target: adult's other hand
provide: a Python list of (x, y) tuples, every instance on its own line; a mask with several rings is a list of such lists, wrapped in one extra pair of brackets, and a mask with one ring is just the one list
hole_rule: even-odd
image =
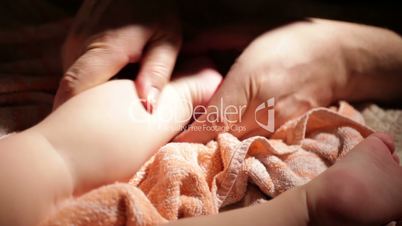
[(181, 39), (180, 26), (174, 1), (162, 1), (152, 0), (148, 1), (134, 0), (86, 0), (77, 14), (75, 22), (64, 45), (63, 52), (63, 63), (65, 71), (55, 98), (54, 107), (58, 106), (76, 94), (107, 81), (127, 64), (141, 62), (141, 67), (135, 83), (140, 97), (152, 103), (150, 107), (157, 101), (160, 91), (169, 80), (181, 45)]

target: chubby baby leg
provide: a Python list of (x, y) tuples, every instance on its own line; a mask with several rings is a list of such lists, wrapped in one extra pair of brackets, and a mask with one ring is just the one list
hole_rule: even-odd
[(153, 114), (148, 114), (137, 95), (133, 81), (127, 80), (114, 80), (89, 90), (73, 98), (61, 106), (40, 124), (33, 128), (43, 134), (68, 163), (78, 186), (75, 192), (80, 193), (101, 185), (127, 179), (159, 148), (173, 138), (182, 126), (187, 124), (192, 112), (192, 107), (196, 104), (202, 104), (211, 97), (221, 80), (221, 76), (215, 71), (211, 69), (205, 69), (193, 74), (188, 74), (166, 86), (162, 92), (158, 105)]
[(129, 178), (151, 154), (175, 136), (181, 126), (187, 125), (194, 104), (202, 104), (210, 98), (221, 81), (221, 76), (215, 71), (211, 69), (203, 69), (194, 74), (188, 73), (183, 78), (171, 83), (162, 91), (159, 106), (152, 115), (145, 111), (137, 95), (133, 81), (127, 80), (119, 80), (111, 81), (86, 91), (74, 97), (62, 105), (39, 124), (25, 131), (12, 135), (0, 140), (0, 179), (7, 185), (0, 188), (0, 225), (35, 225), (59, 205), (71, 197), (102, 185)]

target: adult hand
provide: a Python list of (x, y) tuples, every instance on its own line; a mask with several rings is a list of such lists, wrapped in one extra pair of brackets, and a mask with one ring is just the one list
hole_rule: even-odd
[[(318, 21), (305, 21), (291, 24), (263, 34), (256, 39), (244, 50), (230, 70), (221, 86), (213, 97), (205, 113), (196, 119), (188, 129), (180, 134), (176, 139), (177, 141), (206, 142), (215, 138), (216, 134), (223, 131), (229, 131), (238, 137), (243, 138), (255, 135), (268, 135), (272, 132), (267, 129), (269, 124), (267, 112), (273, 97), (276, 105), (272, 106), (275, 111), (275, 128), (290, 119), (300, 115), (313, 107), (329, 105), (335, 99), (337, 94), (347, 81), (347, 76), (343, 59), (336, 37), (331, 28)], [(195, 115), (204, 110), (195, 109)]]
[(181, 38), (179, 22), (176, 16), (175, 5), (173, 1), (162, 1), (152, 0), (148, 1), (134, 0), (86, 0), (79, 11), (74, 24), (64, 45), (63, 62), (66, 71), (62, 79), (54, 101), (54, 107), (58, 106), (73, 96), (85, 90), (105, 82), (112, 77), (127, 64), (141, 62), (141, 67), (136, 82), (139, 97), (155, 103), (163, 86), (169, 81), (181, 44)]

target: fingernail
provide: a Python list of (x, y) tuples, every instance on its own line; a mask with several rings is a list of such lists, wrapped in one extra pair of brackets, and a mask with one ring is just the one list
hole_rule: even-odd
[(149, 90), (147, 98), (147, 111), (152, 114), (155, 109), (156, 103), (158, 99), (160, 93), (158, 89), (154, 87), (151, 87)]

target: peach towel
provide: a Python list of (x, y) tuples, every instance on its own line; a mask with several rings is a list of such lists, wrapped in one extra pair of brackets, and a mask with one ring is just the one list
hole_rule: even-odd
[(226, 209), (241, 207), (263, 202), (293, 187), (303, 185), (318, 175), (343, 156), (365, 137), (374, 131), (365, 126), (361, 115), (345, 102), (341, 102), (339, 109), (316, 108), (280, 127), (269, 139), (257, 136), (240, 141), (229, 133), (223, 133), (218, 136), (216, 141), (210, 141), (207, 145), (186, 143), (170, 143), (161, 148), (134, 176), (128, 183), (118, 183), (101, 187), (73, 200), (64, 203), (59, 210), (44, 221), (41, 225), (154, 225), (181, 218), (212, 214), (216, 214)]

